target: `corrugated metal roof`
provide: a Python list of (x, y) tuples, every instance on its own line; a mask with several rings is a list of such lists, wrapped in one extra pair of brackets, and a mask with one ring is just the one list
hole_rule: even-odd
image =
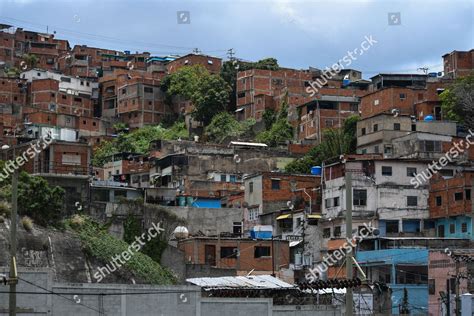
[(206, 289), (277, 289), (283, 289), (296, 288), (296, 286), (285, 282), (281, 280), (270, 275), (259, 275), (257, 276), (242, 276), (220, 277), (212, 278), (208, 277), (200, 278), (195, 278), (187, 279), (186, 281)]

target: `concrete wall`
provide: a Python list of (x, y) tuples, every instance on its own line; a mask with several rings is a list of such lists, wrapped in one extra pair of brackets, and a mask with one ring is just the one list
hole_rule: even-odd
[[(274, 306), (271, 298), (201, 298), (201, 288), (194, 286), (163, 286), (120, 284), (60, 283), (52, 282), (48, 270), (20, 270), (18, 275), (21, 279), (17, 287), (17, 306), (21, 311), (21, 315), (31, 316), (44, 315), (72, 316), (111, 315), (123, 316), (130, 315), (153, 316), (157, 315), (168, 316), (215, 316), (228, 315), (243, 316), (254, 315), (267, 316), (276, 315), (280, 316), (313, 315), (340, 315), (340, 311), (331, 306)], [(0, 292), (0, 315), (8, 315), (8, 294)], [(8, 269), (0, 267), (3, 274)], [(35, 292), (32, 294), (21, 294), (21, 292)]]

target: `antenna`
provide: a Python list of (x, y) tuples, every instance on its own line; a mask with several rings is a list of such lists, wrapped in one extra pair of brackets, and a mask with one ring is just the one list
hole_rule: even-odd
[(419, 67), (421, 68), (417, 68), (417, 70), (422, 71), (425, 73), (423, 74), (427, 74), (429, 69), (428, 67)]

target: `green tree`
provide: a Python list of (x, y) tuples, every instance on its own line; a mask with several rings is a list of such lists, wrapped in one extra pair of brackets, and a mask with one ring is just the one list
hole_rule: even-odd
[(465, 124), (469, 128), (474, 128), (474, 72), (468, 76), (462, 78), (458, 78), (450, 87), (440, 94), (440, 98), (442, 102), (442, 111), (445, 117), (445, 118)]
[(257, 135), (256, 140), (260, 142), (264, 143), (272, 147), (274, 147), (289, 140), (293, 139), (293, 130), (292, 126), (288, 123), (288, 95), (286, 95), (276, 118), (270, 129), (263, 131)]
[(192, 114), (193, 118), (204, 123), (206, 125), (211, 121), (214, 115), (225, 110), (228, 105), (231, 88), (221, 76), (210, 74), (203, 66), (199, 65), (181, 67), (179, 70), (165, 77), (163, 81), (163, 90), (166, 92), (168, 101), (173, 96), (180, 96), (193, 102), (194, 110)]
[(28, 69), (32, 69), (36, 67), (39, 60), (37, 56), (33, 54), (24, 54), (22, 57), (24, 62), (25, 62), (28, 68)]
[(268, 131), (275, 122), (277, 114), (273, 109), (266, 109), (263, 114), (262, 117), (265, 127), (266, 131), (267, 129)]
[(237, 121), (234, 116), (227, 112), (221, 112), (213, 117), (213, 118), (209, 125), (206, 126), (205, 130), (205, 134), (210, 142), (222, 143), (228, 138), (250, 136), (252, 128), (255, 123), (255, 119), (249, 119), (245, 121), (241, 122)]
[(61, 211), (64, 205), (64, 198), (65, 192), (61, 187), (53, 186), (55, 187), (50, 186), (44, 178), (36, 176), (31, 176), (25, 172), (21, 172), (19, 176), (18, 191), (18, 205), (20, 214), (29, 216), (37, 223), (44, 226), (57, 224), (61, 218)]
[(267, 58), (260, 60), (253, 65), (253, 67), (257, 69), (270, 70), (278, 70), (280, 69), (277, 59), (273, 58)]
[(313, 148), (303, 157), (288, 164), (285, 168), (285, 171), (299, 173), (309, 173), (311, 167), (314, 166), (321, 165), (323, 161), (333, 158), (339, 157), (340, 155), (354, 153), (356, 149), (356, 125), (359, 117), (354, 115), (347, 118), (344, 123), (341, 129), (327, 129), (323, 131), (323, 140), (319, 145)]
[(169, 128), (164, 128), (159, 125), (155, 126), (148, 126), (129, 132), (125, 130), (119, 131), (116, 138), (111, 141), (102, 142), (99, 146), (95, 148), (92, 161), (94, 166), (103, 166), (107, 159), (107, 157), (113, 154), (123, 152), (130, 152), (142, 154), (148, 154), (150, 143), (156, 140), (172, 140), (182, 138), (188, 138), (189, 134), (184, 122), (181, 120), (176, 122)]
[(191, 99), (194, 106), (194, 110), (192, 114), (192, 117), (206, 125), (210, 123), (213, 117), (220, 112), (225, 111), (229, 101), (229, 96), (231, 89), (225, 81), (220, 76), (214, 75), (209, 75), (202, 78), (201, 79), (198, 86), (194, 92)]

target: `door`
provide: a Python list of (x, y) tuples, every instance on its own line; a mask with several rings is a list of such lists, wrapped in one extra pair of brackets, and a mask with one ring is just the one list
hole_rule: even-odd
[(205, 245), (205, 263), (212, 266), (216, 266), (216, 246), (214, 245)]

